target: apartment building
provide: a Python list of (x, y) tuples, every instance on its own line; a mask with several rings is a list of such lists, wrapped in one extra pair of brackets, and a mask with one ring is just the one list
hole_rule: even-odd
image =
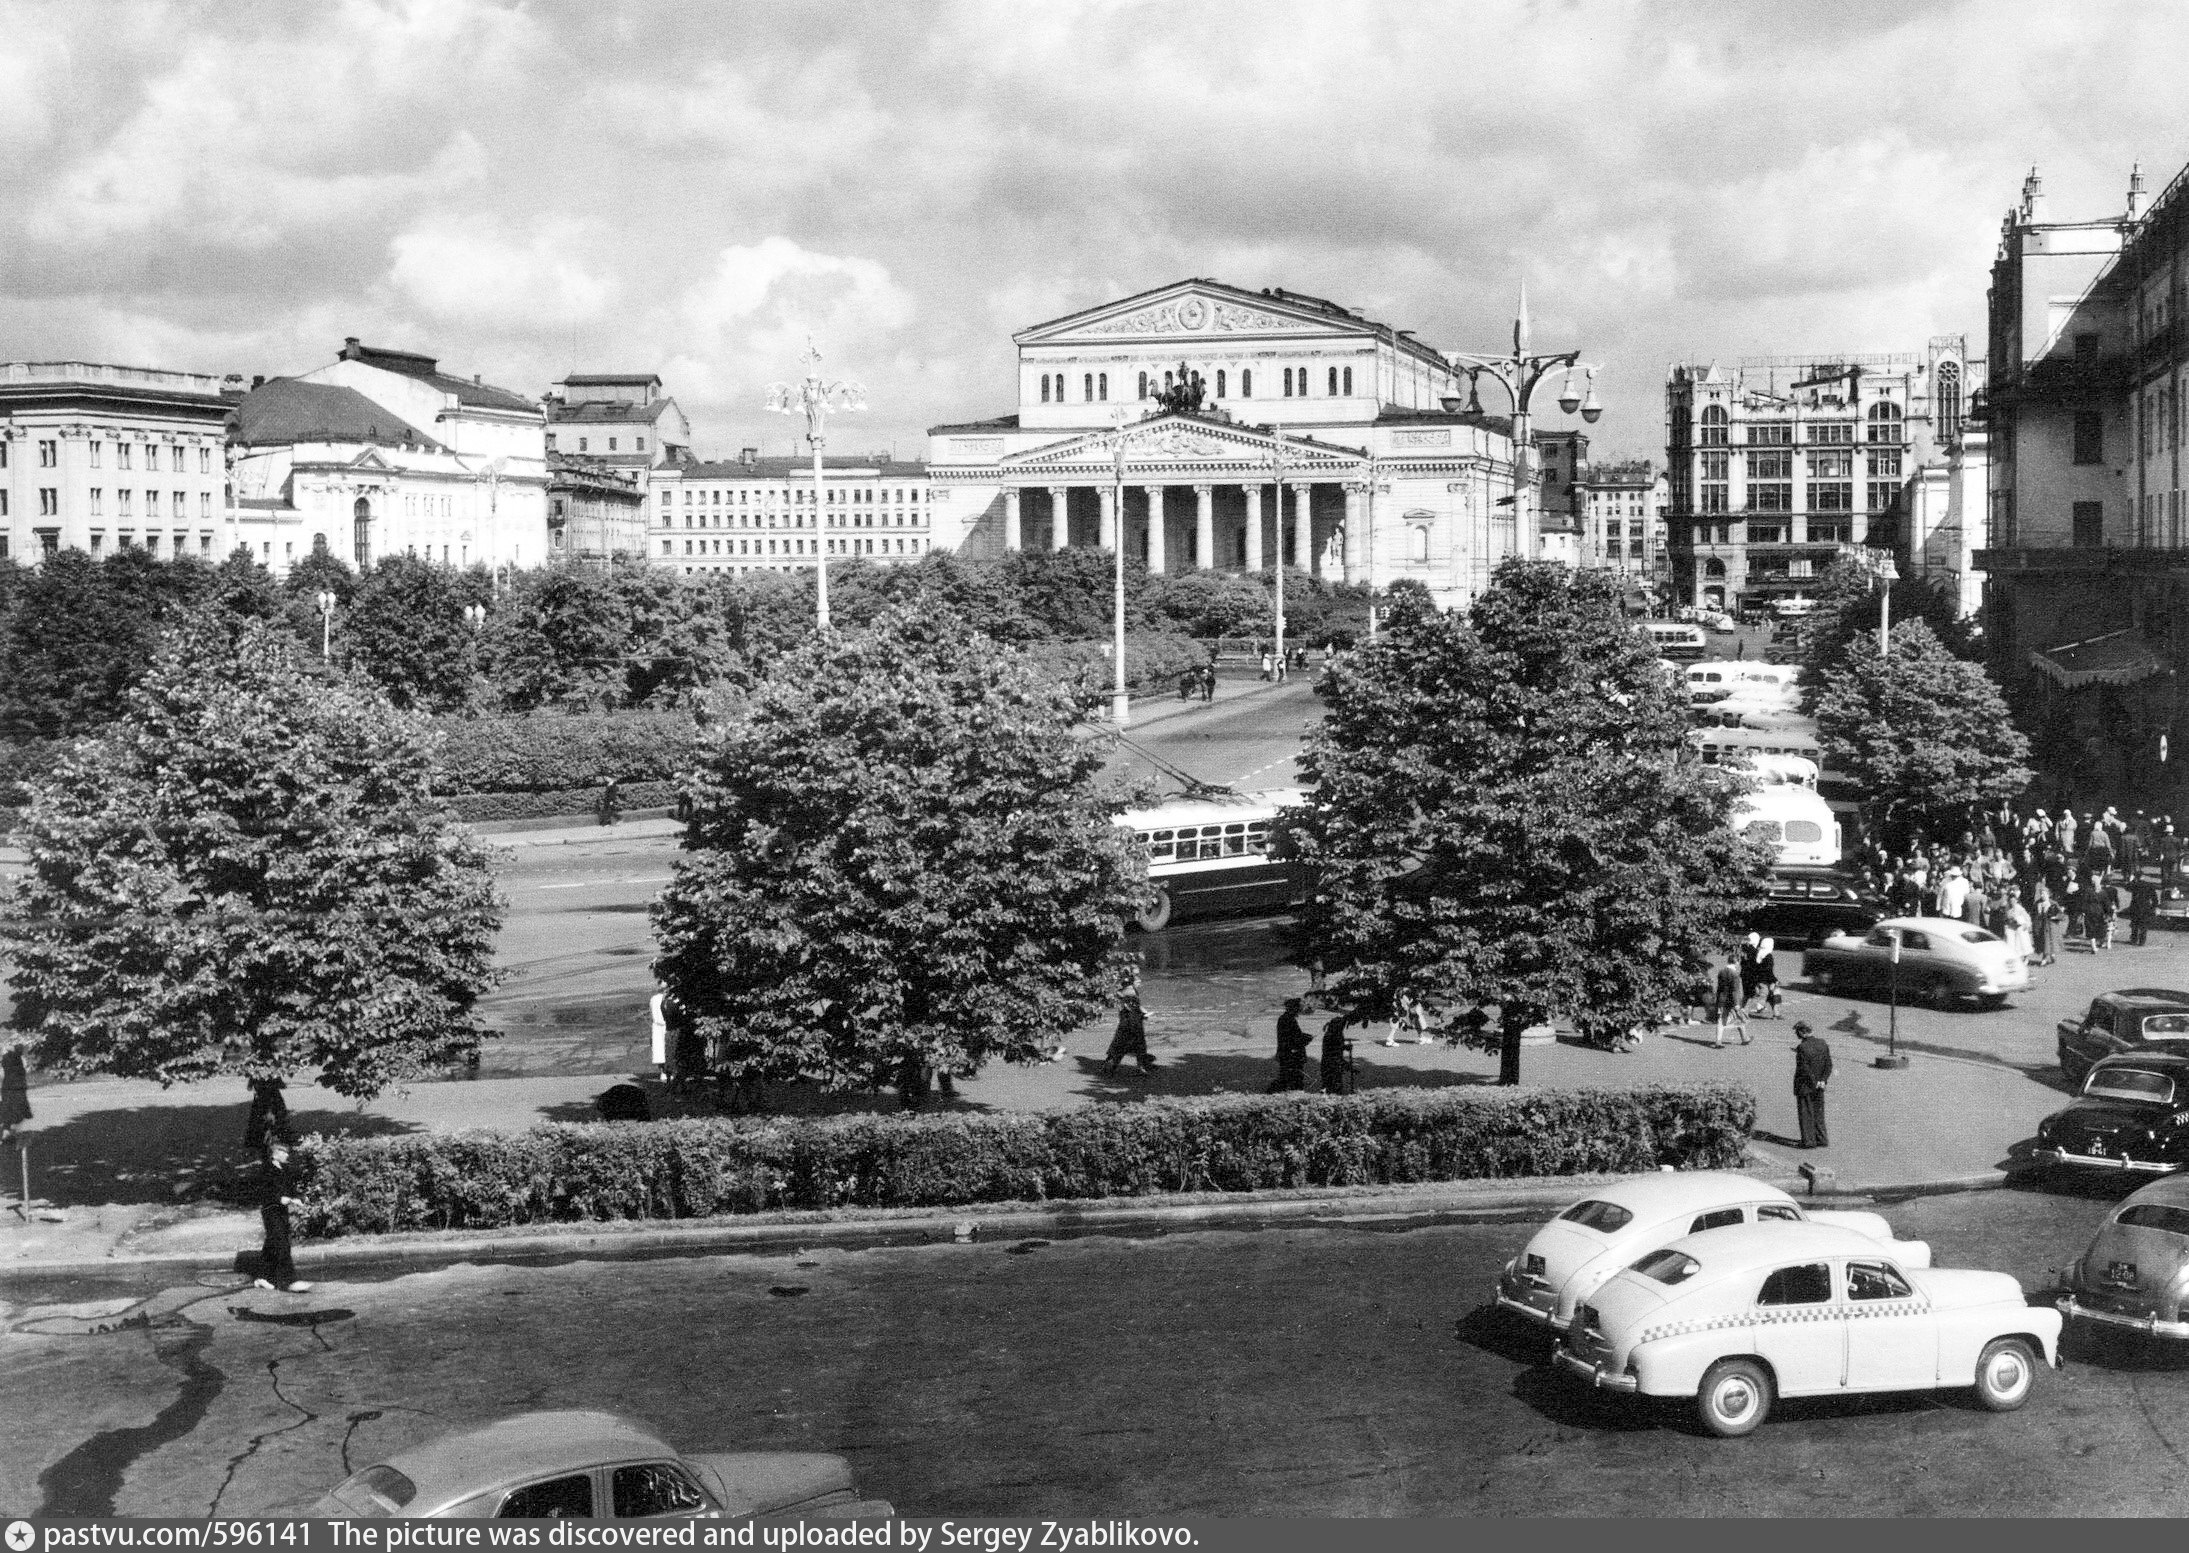
[(648, 553), (655, 564), (682, 568), (685, 573), (795, 571), (814, 566), (823, 556), (894, 563), (914, 561), (934, 548), (952, 548), (949, 537), (938, 538), (925, 465), (882, 457), (827, 457), (818, 504), (811, 458), (764, 457), (747, 447), (735, 461), (668, 464), (652, 468)]

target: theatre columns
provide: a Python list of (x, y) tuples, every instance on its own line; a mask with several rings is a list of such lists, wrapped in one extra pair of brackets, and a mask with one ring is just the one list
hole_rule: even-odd
[(1211, 569), (1214, 565), (1214, 524), (1213, 485), (1197, 484), (1193, 488), (1196, 500), (1195, 552), (1194, 561), (1197, 569)]
[(1259, 573), (1263, 566), (1261, 485), (1249, 484), (1244, 487), (1245, 503), (1245, 568), (1250, 573)]
[(1163, 574), (1166, 570), (1164, 487), (1160, 485), (1145, 486), (1148, 513), (1147, 524), (1148, 540), (1146, 566), (1151, 574)]
[(1003, 493), (1004, 501), (1004, 544), (1007, 552), (1019, 552), (1022, 548), (1022, 524), (1020, 491), (1015, 487), (1006, 487)]
[(1068, 487), (1049, 487), (1048, 492), (1051, 509), (1051, 538), (1050, 547), (1054, 552), (1068, 548), (1070, 543), (1069, 526)]

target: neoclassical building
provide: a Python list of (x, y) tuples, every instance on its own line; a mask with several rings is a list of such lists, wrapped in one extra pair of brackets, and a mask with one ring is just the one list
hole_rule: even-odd
[[(940, 544), (970, 554), (1115, 543), (1121, 525), (1127, 552), (1160, 573), (1212, 568), (1258, 572), (1278, 557), (1322, 577), (1386, 586), (1403, 577), (1419, 580), (1446, 606), (1467, 604), (1515, 547), (1510, 423), (1469, 406), (1466, 379), (1434, 348), (1336, 303), (1283, 290), (1252, 291), (1192, 278), (1031, 327), (1013, 336), (1019, 353), (1018, 407), (1010, 415), (930, 428), (930, 515)], [(1156, 399), (1184, 376), (1203, 390), (1198, 411), (1162, 409)]]

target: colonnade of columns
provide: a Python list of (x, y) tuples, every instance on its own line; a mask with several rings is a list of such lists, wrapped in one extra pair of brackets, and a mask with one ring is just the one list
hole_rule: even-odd
[[(1256, 573), (1265, 566), (1264, 498), (1267, 491), (1274, 534), (1282, 534), (1291, 567), (1322, 572), (1314, 531), (1314, 481), (1283, 482), (1196, 483), (1183, 489), (1162, 484), (1135, 484), (1125, 487), (1127, 509), (1134, 505), (1130, 493), (1140, 491), (1142, 512), (1125, 514), (1126, 543), (1132, 544), (1134, 515), (1139, 517), (1147, 568), (1157, 573), (1169, 570), (1168, 520), (1175, 509), (1165, 500), (1173, 490), (1190, 489), (1194, 501), (1190, 564), (1196, 569), (1239, 568)], [(1106, 552), (1115, 549), (1119, 535), (1118, 486), (1106, 484), (1091, 486), (1004, 487), (1004, 548), (1013, 552), (1025, 549), (1029, 516), (1037, 521), (1046, 507), (1048, 548), (1059, 551), (1072, 546), (1071, 514), (1090, 504), (1071, 500), (1075, 491), (1093, 493), (1095, 543)], [(1345, 485), (1342, 562), (1344, 578), (1351, 581), (1365, 567), (1365, 486)], [(1244, 514), (1218, 513), (1219, 489), (1239, 491)], [(1029, 503), (1028, 491), (1042, 493)], [(1219, 557), (1219, 540), (1228, 541)]]

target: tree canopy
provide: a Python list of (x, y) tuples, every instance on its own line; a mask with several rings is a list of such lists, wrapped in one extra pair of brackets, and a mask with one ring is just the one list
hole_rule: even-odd
[(363, 1098), (473, 1053), (480, 1037), (470, 1011), (492, 979), (491, 952), (500, 917), (486, 858), (428, 794), (431, 743), (420, 722), (395, 711), (372, 687), (306, 660), (285, 630), (262, 621), (207, 613), (171, 632), (112, 724), (71, 748), (50, 773), (29, 782), (30, 805), (14, 839), (29, 852), (29, 869), (0, 903), (0, 943), (12, 963), (13, 1028), (32, 1035), (41, 1063), (57, 1071), (186, 1082), (231, 1073), (262, 1081), (309, 1073), (338, 1094)]
[(916, 1096), (929, 1070), (968, 1075), (991, 1057), (1024, 1061), (1113, 1002), (1131, 969), (1122, 929), (1145, 879), (1137, 851), (1111, 821), (1122, 799), (1096, 786), (1106, 746), (1074, 736), (1077, 706), (1019, 655), (940, 617), (892, 611), (864, 630), (837, 630), (789, 649), (752, 691), (722, 706), (694, 781), (684, 854), (653, 908), (659, 978), (736, 1074), (753, 1081), (808, 1076), (835, 1088), (898, 1086)]
[[(1851, 560), (1834, 561), (1820, 580), (1817, 596), (1818, 607), (1802, 627), (1800, 653), (1808, 699), (1813, 707), (1821, 688), (1843, 675), (1855, 643), (1866, 639), (1874, 645), (1880, 614), (1879, 584), (1868, 570)], [(1972, 659), (1978, 655), (1970, 622), (1958, 618), (1956, 599), (1920, 577), (1900, 577), (1891, 584), (1886, 608), (1887, 622), (1921, 620), (1927, 624), (1940, 644), (1955, 657)]]
[(1303, 761), (1314, 796), (1286, 825), (1288, 841), (1316, 879), (1301, 925), (1300, 962), (1323, 975), (1323, 1001), (1365, 1020), (1391, 1018), (1404, 995), (1432, 1008), (1497, 1006), (1499, 1021), (1481, 1037), (1501, 1052), (1501, 1082), (1518, 1083), (1521, 1032), (1561, 1016), (1590, 1036), (1620, 1032), (1688, 1002), (1711, 953), (1724, 951), (1761, 900), (1768, 853), (1729, 828), (1733, 792), (1720, 777), (1682, 760), (1686, 708), (1647, 640), (1622, 618), (1616, 582), (1547, 562), (1507, 561), (1467, 616), (1440, 613), (1419, 593), (1397, 595), (1378, 639), (1338, 659), (1318, 684), (1329, 710)]
[(1819, 689), (1815, 715), (1830, 763), (1858, 784), (1889, 832), (1912, 825), (1932, 835), (1960, 833), (1971, 810), (2018, 795), (2031, 779), (2028, 739), (2013, 725), (2001, 693), (1984, 668), (1950, 653), (1924, 621), (1911, 619), (1891, 628), (1889, 654), (1880, 656), (1874, 637), (1852, 641), (1841, 671)]

